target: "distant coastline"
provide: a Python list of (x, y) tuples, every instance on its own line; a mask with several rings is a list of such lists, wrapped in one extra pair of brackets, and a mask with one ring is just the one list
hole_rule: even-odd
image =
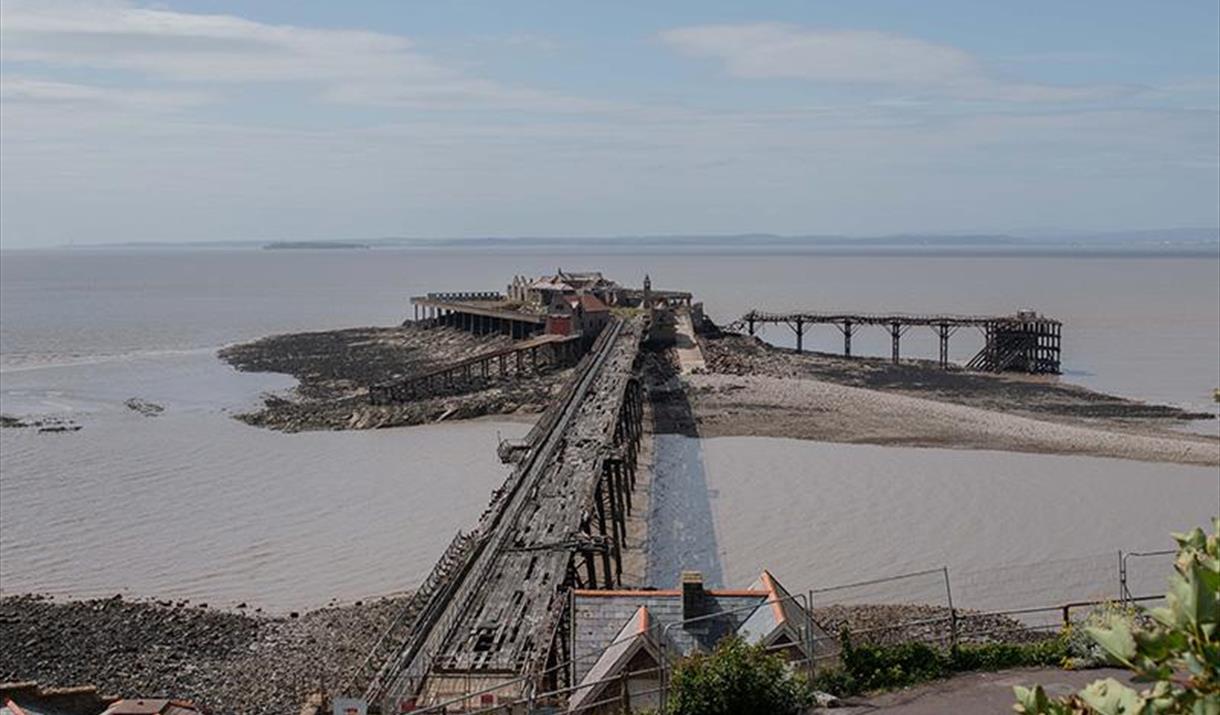
[[(468, 236), (462, 237), (392, 236), (306, 240), (227, 239), (214, 241), (77, 243), (56, 247), (69, 250), (242, 250), (257, 249), (272, 250), (363, 249), (525, 252), (552, 251), (612, 253), (739, 253), (912, 256), (974, 256), (991, 258), (1041, 256), (1185, 257), (1220, 258), (1220, 228), (1199, 227), (1098, 232), (960, 233), (908, 233), (878, 236), (852, 236), (828, 234), (783, 235), (766, 233), (639, 235)], [(4, 246), (4, 250), (27, 250), (22, 247)]]
[(269, 243), (262, 246), (263, 250), (303, 250), (324, 249), (328, 250), (343, 249), (370, 249), (369, 244), (337, 241), (283, 241)]

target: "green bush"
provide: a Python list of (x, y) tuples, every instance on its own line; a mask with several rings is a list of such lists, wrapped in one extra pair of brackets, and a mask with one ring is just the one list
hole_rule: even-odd
[(760, 646), (752, 646), (737, 638), (728, 638), (721, 642), (713, 653), (694, 655), (680, 662), (674, 672), (667, 711), (671, 715), (800, 715), (813, 703), (813, 692), (804, 676), (792, 671), (782, 656), (768, 653)]
[(1062, 636), (1038, 642), (1018, 644), (1005, 643), (967, 644), (961, 645), (952, 655), (952, 664), (954, 672), (997, 670), (1018, 667), (1045, 666), (1060, 666), (1068, 655), (1067, 642)]
[(1003, 643), (965, 644), (955, 649), (943, 649), (917, 642), (882, 646), (853, 646), (846, 634), (843, 638), (842, 667), (822, 670), (815, 674), (813, 688), (843, 697), (869, 691), (898, 688), (945, 677), (959, 672), (1061, 664), (1067, 654), (1067, 643), (1062, 637), (1034, 643), (1017, 644)]

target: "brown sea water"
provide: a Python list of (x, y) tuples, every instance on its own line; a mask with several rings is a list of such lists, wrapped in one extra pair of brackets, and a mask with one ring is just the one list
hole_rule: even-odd
[[(288, 388), (288, 378), (238, 374), (213, 357), (220, 346), (273, 333), (398, 322), (409, 313), (408, 296), (428, 291), (500, 288), (513, 275), (593, 268), (633, 285), (649, 273), (656, 287), (693, 290), (714, 318), (725, 322), (752, 307), (989, 313), (1034, 308), (1064, 320), (1065, 379), (1125, 395), (1212, 410), (1211, 390), (1220, 384), (1220, 261), (1212, 258), (1035, 256), (1025, 257), (655, 253), (646, 255), (534, 252), (167, 250), (4, 252), (0, 272), (0, 406), (7, 415), (71, 417), (83, 429), (54, 435), (7, 428), (0, 433), (0, 590), (92, 595), (114, 593), (192, 598), (222, 605), (243, 601), (283, 611), (401, 589), (416, 585), (453, 534), (472, 523), (505, 473), (494, 454), (496, 435), (524, 431), (523, 425), (482, 423), (355, 433), (276, 434), (237, 423), (228, 414), (252, 403), (262, 390)], [(838, 557), (806, 565), (786, 551), (750, 556), (760, 543), (738, 540), (732, 519), (765, 520), (771, 503), (744, 492), (715, 524), (733, 547), (725, 581), (735, 585), (758, 565), (789, 564), (796, 581), (850, 578), (853, 549), (876, 554), (883, 546), (821, 530), (812, 537)], [(1053, 528), (1011, 529), (993, 563), (1143, 546), (1169, 525), (1156, 520), (1141, 531), (1119, 526), (1088, 543)], [(1102, 466), (1056, 468), (1025, 455), (961, 454), (1000, 486), (1049, 469), (1069, 483), (1077, 472), (1109, 472)], [(973, 555), (972, 539), (912, 536), (911, 558), (878, 561), (887, 568)], [(1115, 491), (1088, 481), (1101, 506), (1128, 502), (1129, 486), (1166, 479), (1166, 466), (1116, 467)], [(736, 486), (751, 484), (746, 474), (795, 449), (828, 449), (826, 445), (777, 446), (761, 440), (745, 451), (757, 461), (710, 469)], [(892, 509), (933, 518), (940, 495), (891, 497), (885, 489), (869, 488), (878, 515)], [(997, 502), (993, 508), (1035, 511), (1064, 492), (1049, 481), (1033, 479), (1024, 503)], [(1195, 489), (1165, 490), (1165, 512), (1196, 521), (1200, 502)], [(934, 334), (912, 331), (904, 341), (904, 356), (935, 357)], [(855, 336), (855, 352), (885, 354), (889, 337), (865, 330)], [(976, 350), (978, 337), (965, 331), (954, 338), (952, 358), (965, 361)], [(142, 417), (122, 404), (133, 396), (165, 406), (160, 417)], [(805, 339), (814, 349), (838, 349), (838, 333), (824, 327)], [(917, 457), (904, 464), (904, 473), (935, 475), (947, 468)], [(871, 462), (861, 457), (835, 462), (841, 476)], [(764, 337), (788, 345), (792, 336), (774, 327)], [(988, 525), (984, 489), (973, 508)], [(950, 551), (945, 559), (927, 556), (933, 544)], [(1062, 522), (1068, 516), (1050, 509), (1044, 518)], [(1195, 428), (1215, 432), (1214, 420)]]

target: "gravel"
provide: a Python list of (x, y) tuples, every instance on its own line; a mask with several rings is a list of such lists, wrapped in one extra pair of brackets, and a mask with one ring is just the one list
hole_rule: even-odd
[[(950, 611), (947, 607), (921, 604), (865, 604), (861, 605), (838, 605), (813, 608), (812, 617), (828, 634), (837, 639), (844, 627), (850, 632), (854, 644), (888, 645), (914, 641), (945, 645), (950, 642), (951, 628)], [(966, 610), (958, 610), (959, 643), (1009, 642), (1016, 643), (1043, 640), (1056, 634), (1030, 628), (1008, 616), (987, 614)]]
[(0, 681), (36, 681), (46, 686), (96, 685), (103, 692), (128, 697), (173, 697), (191, 700), (210, 713), (295, 713), (310, 694), (322, 688), (334, 693), (362, 661), (368, 649), (407, 601), (402, 596), (316, 610), (294, 617), (276, 617), (220, 611), (183, 602), (125, 600), (119, 597), (98, 600), (58, 601), (33, 594), (0, 598)]

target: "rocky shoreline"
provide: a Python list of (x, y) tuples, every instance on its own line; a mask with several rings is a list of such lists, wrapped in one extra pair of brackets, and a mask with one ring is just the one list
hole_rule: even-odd
[(502, 335), (479, 336), (449, 327), (424, 327), (410, 321), (401, 326), (386, 328), (369, 327), (273, 336), (223, 349), (218, 356), (239, 370), (250, 372), (275, 372), (293, 375), (300, 383), (286, 394), (265, 395), (261, 409), (236, 416), (249, 424), (286, 431), (364, 429), (421, 424), (446, 419), (467, 419), (491, 415), (530, 415), (543, 411), (571, 374), (569, 369), (557, 370), (523, 379), (509, 380), (481, 390), (390, 405), (370, 405), (367, 399), (368, 386), (387, 380), (423, 373), (480, 353), (508, 346), (513, 341)]
[(322, 690), (335, 693), (363, 661), (366, 653), (406, 603), (405, 595), (279, 617), (221, 611), (185, 602), (131, 601), (120, 598), (62, 601), (35, 595), (0, 597), (0, 681), (36, 681), (45, 686), (95, 685), (104, 693), (132, 697), (173, 697), (191, 700), (209, 713), (278, 714), (296, 712), (310, 694)]

